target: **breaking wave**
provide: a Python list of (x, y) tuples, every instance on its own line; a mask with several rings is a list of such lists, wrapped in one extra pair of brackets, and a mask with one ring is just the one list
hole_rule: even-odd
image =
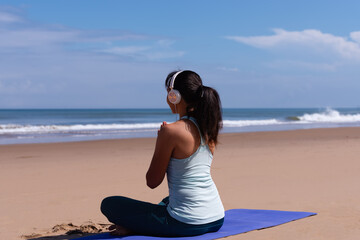
[(60, 125), (20, 125), (10, 124), (0, 125), (0, 134), (15, 134), (38, 133), (54, 133), (75, 132), (89, 131), (116, 130), (131, 130), (142, 129), (146, 130), (147, 129), (156, 129), (160, 127), (161, 123), (138, 123), (134, 124), (92, 124)]
[(226, 127), (237, 127), (254, 126), (258, 126), (271, 125), (280, 124), (284, 123), (276, 119), (268, 119), (266, 120), (223, 120), (223, 126)]
[(299, 121), (311, 123), (322, 123), (320, 122), (329, 123), (343, 123), (356, 122), (360, 122), (360, 115), (359, 113), (355, 114), (341, 114), (337, 111), (329, 108), (323, 112), (319, 113), (305, 114), (301, 116), (298, 117)]
[(289, 116), (284, 119), (277, 119), (251, 120), (224, 120), (223, 123), (224, 127), (237, 127), (258, 126), (272, 125), (291, 124), (296, 124), (327, 123), (355, 123), (360, 122), (360, 113), (352, 114), (342, 114), (338, 111), (330, 108), (327, 108), (325, 111), (316, 113), (306, 113), (301, 116)]

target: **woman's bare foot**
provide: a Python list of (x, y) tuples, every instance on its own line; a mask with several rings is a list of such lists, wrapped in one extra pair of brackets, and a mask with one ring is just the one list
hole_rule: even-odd
[(133, 233), (129, 230), (119, 225), (111, 225), (109, 228), (110, 232), (111, 230), (110, 234), (114, 236), (123, 236), (132, 235)]

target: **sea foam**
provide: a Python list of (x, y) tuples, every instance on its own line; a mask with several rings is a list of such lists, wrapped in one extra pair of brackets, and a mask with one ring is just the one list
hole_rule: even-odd
[(360, 114), (341, 114), (337, 111), (330, 108), (327, 108), (325, 111), (320, 113), (306, 114), (303, 115), (298, 117), (300, 121), (307, 123), (319, 123), (324, 122), (324, 123), (328, 122), (335, 123), (343, 123), (356, 122), (360, 122)]
[(267, 119), (265, 120), (223, 120), (223, 126), (226, 127), (237, 127), (254, 126), (273, 125), (278, 124), (282, 124), (282, 122), (276, 119)]
[(64, 125), (22, 125), (8, 124), (0, 125), (0, 134), (5, 134), (40, 133), (53, 133), (70, 132), (83, 131), (90, 130), (88, 131), (105, 130), (119, 130), (142, 129), (155, 129), (160, 127), (162, 123), (137, 123), (133, 124), (86, 124)]
[(246, 127), (250, 126), (283, 125), (300, 124), (323, 123), (355, 123), (360, 122), (360, 113), (352, 114), (342, 114), (338, 111), (330, 108), (328, 108), (322, 112), (314, 113), (306, 113), (301, 116), (290, 116), (285, 119), (279, 119), (271, 118), (273, 119), (250, 120), (223, 120), (223, 127)]

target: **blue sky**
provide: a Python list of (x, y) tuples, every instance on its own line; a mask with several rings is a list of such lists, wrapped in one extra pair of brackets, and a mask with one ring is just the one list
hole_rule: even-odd
[(190, 69), (200, 73), (205, 84), (215, 88), (219, 91), (224, 107), (360, 107), (360, 1), (354, 1), (199, 1), (188, 1), (87, 0), (61, 1), (57, 0), (11, 1), (0, 0), (0, 108), (141, 108), (166, 107), (164, 81), (167, 74), (175, 69)]

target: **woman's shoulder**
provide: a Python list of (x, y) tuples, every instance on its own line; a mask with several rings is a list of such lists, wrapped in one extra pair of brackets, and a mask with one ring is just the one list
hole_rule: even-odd
[(173, 123), (164, 125), (160, 131), (158, 136), (163, 139), (167, 139), (167, 146), (173, 146), (174, 148), (172, 153), (172, 157), (179, 159), (183, 159), (188, 157), (192, 155), (196, 151), (200, 144), (200, 136), (196, 126), (187, 119), (183, 119)]
[(159, 132), (159, 137), (160, 135), (171, 138), (173, 142), (174, 141), (182, 143), (186, 141), (191, 141), (195, 136), (195, 138), (199, 137), (196, 135), (198, 135), (196, 127), (190, 125), (192, 124), (187, 120), (180, 120), (175, 122), (167, 124), (162, 126)]
[(162, 126), (159, 133), (161, 133), (175, 137), (176, 136), (180, 136), (184, 133), (185, 125), (184, 121), (175, 121), (177, 122), (170, 123)]
[(158, 131), (158, 138), (169, 138), (173, 139), (173, 137), (177, 135), (177, 128), (178, 128), (175, 123), (168, 123), (164, 122), (161, 126), (159, 130)]

